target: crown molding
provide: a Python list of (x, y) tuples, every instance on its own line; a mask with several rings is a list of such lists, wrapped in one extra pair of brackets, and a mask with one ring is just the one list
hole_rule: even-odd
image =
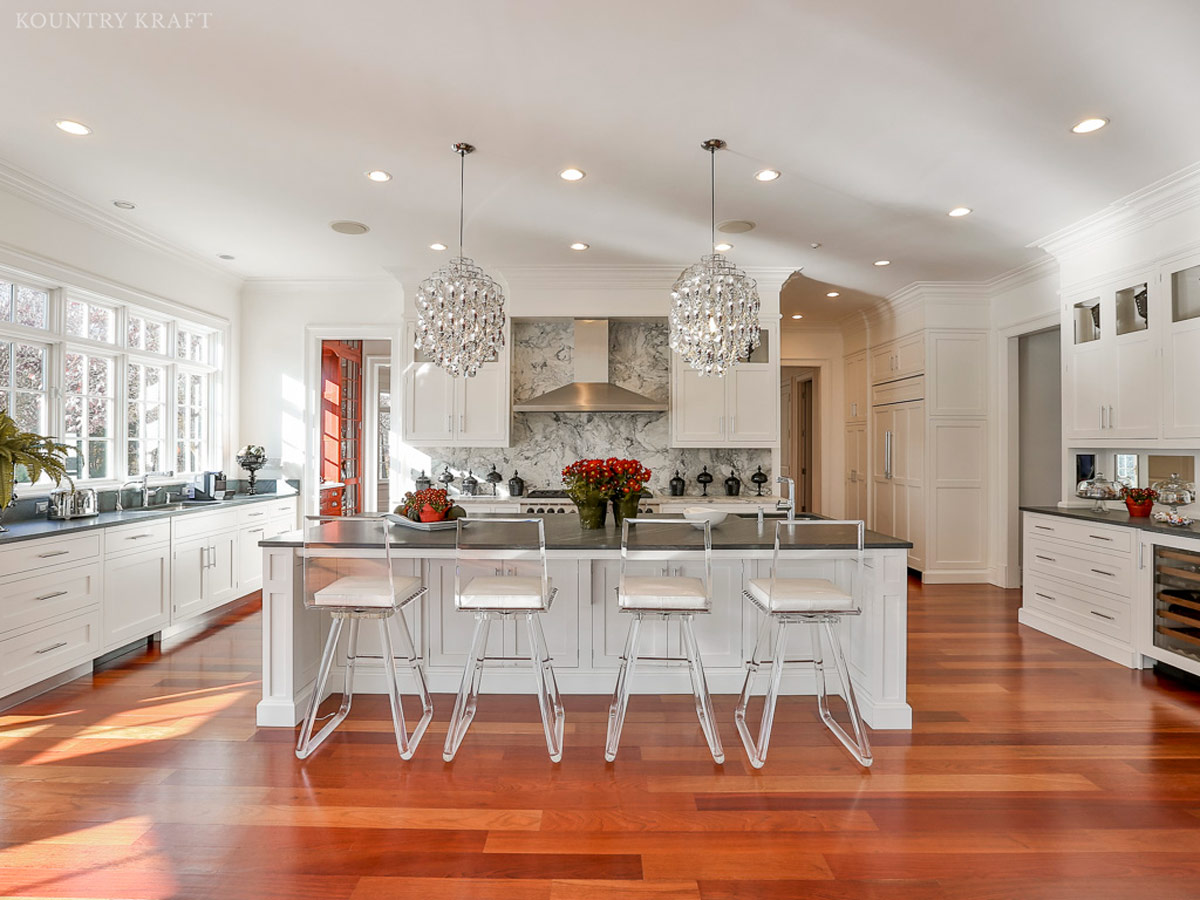
[(1046, 254), (1030, 262), (995, 277), (985, 283), (989, 294), (995, 294), (1007, 292), (1042, 279), (1058, 272), (1059, 266), (1057, 259), (1053, 255)]
[[(613, 266), (590, 266), (564, 265), (532, 266), (496, 266), (496, 272), (515, 288), (528, 289), (544, 289), (601, 288), (635, 290), (640, 289), (669, 291), (684, 267), (669, 265)], [(778, 290), (790, 275), (796, 271), (796, 267), (744, 267), (743, 271), (766, 289)]]
[(282, 276), (265, 276), (249, 277), (243, 280), (241, 293), (243, 297), (249, 294), (312, 292), (325, 292), (332, 289), (349, 290), (365, 289), (378, 290), (382, 288), (394, 290), (404, 295), (404, 283), (389, 275), (377, 276), (349, 277), (334, 276), (301, 278)]
[(199, 269), (232, 285), (239, 284), (243, 279), (204, 256), (130, 223), (75, 195), (56, 187), (5, 161), (0, 161), (0, 189), (43, 208), (81, 223), (130, 244), (149, 249)]
[(1057, 257), (1067, 256), (1098, 243), (1133, 234), (1181, 212), (1200, 206), (1200, 161), (1184, 168), (1117, 200), (1098, 212), (1032, 243), (1027, 247), (1041, 249)]

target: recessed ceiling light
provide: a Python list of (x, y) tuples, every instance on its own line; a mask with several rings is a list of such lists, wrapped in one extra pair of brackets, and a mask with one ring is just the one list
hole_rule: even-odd
[(733, 244), (726, 242), (720, 242), (714, 245), (714, 250), (717, 252), (726, 252), (733, 249)]
[(964, 206), (960, 206), (952, 209), (947, 213), (951, 217), (962, 217), (968, 215), (972, 212), (972, 209)]
[(348, 220), (342, 220), (331, 223), (330, 228), (338, 233), (348, 235), (359, 235), (367, 233), (370, 229), (368, 226), (362, 223)]
[(729, 234), (739, 234), (749, 232), (757, 226), (754, 222), (746, 220), (730, 220), (721, 223), (717, 226), (717, 230)]
[(218, 258), (224, 260), (234, 260), (235, 256), (228, 254), (218, 254)]
[(435, 242), (429, 245), (429, 249), (436, 251), (443, 251), (447, 249), (447, 245), (443, 243), (439, 242)]
[(810, 244), (810, 248), (813, 249), (817, 249), (821, 247), (823, 245), (819, 242), (811, 242)]
[(840, 293), (836, 291), (831, 291), (826, 293), (826, 297), (831, 298), (836, 298), (840, 296)]
[(1109, 123), (1109, 119), (1100, 117), (1090, 117), (1082, 120), (1071, 127), (1072, 132), (1078, 134), (1085, 134), (1094, 132), (1104, 127)]
[(569, 167), (559, 172), (559, 177), (564, 180), (572, 182), (581, 180), (587, 175), (584, 171), (578, 168), (573, 167)]
[(571, 250), (578, 251), (584, 251), (589, 249), (589, 244), (582, 242), (574, 242), (569, 245)]
[(891, 261), (886, 259), (876, 260), (873, 264), (874, 266), (879, 267), (887, 266), (891, 264)]
[(781, 173), (777, 170), (766, 168), (755, 173), (754, 177), (757, 181), (764, 182), (768, 182), (776, 180), (780, 177)]
[(81, 136), (89, 135), (92, 131), (89, 127), (81, 123), (71, 120), (56, 120), (56, 127), (65, 132), (72, 135)]
[(137, 208), (133, 202), (117, 200), (119, 201), (113, 201), (113, 205), (118, 208), (125, 210), (131, 210)]
[(365, 173), (366, 177), (373, 182), (382, 183), (390, 181), (392, 178), (391, 174), (383, 170), (372, 170)]
[(795, 320), (803, 319), (803, 315), (799, 314), (794, 314), (790, 317)]

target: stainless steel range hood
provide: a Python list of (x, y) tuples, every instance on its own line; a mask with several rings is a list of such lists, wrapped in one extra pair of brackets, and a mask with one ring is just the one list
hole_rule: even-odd
[(610, 383), (608, 367), (608, 319), (575, 319), (574, 324), (574, 382), (512, 406), (515, 412), (642, 412), (665, 411), (668, 405)]

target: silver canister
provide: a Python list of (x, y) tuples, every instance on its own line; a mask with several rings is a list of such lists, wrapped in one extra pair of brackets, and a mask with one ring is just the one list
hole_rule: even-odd
[(47, 515), (50, 520), (65, 520), (98, 515), (98, 505), (96, 491), (90, 488), (59, 488), (50, 493)]

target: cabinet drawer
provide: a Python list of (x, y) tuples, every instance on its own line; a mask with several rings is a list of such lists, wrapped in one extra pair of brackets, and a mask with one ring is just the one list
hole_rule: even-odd
[(1032, 515), (1026, 519), (1026, 532), (1032, 537), (1050, 537), (1075, 543), (1094, 549), (1114, 553), (1131, 553), (1134, 548), (1135, 529), (1111, 526), (1064, 518)]
[(1023, 605), (1067, 624), (1120, 640), (1127, 643), (1132, 641), (1131, 609), (1129, 604), (1118, 597), (1098, 592), (1082, 590), (1075, 586), (1034, 574), (1026, 579), (1023, 591)]
[(99, 652), (99, 605), (80, 615), (48, 624), (30, 631), (0, 640), (0, 694), (13, 692), (90, 660)]
[(0, 584), (0, 633), (5, 633), (69, 614), (99, 602), (101, 589), (101, 565), (98, 561), (80, 566), (61, 568), (57, 567), (48, 572), (21, 579), (7, 580)]
[(924, 399), (924, 376), (918, 376), (880, 386), (874, 387), (872, 399), (873, 405), (883, 405)]
[(170, 519), (162, 519), (144, 523), (110, 528), (105, 531), (105, 557), (119, 556), (165, 543), (170, 542), (172, 525)]
[(237, 523), (239, 527), (251, 525), (262, 525), (279, 513), (274, 510), (274, 504), (259, 503), (237, 509)]
[(1026, 555), (1023, 563), (1026, 569), (1065, 581), (1082, 589), (1096, 589), (1105, 591), (1127, 598), (1132, 595), (1133, 573), (1133, 556), (1121, 556), (1030, 536), (1025, 543)]
[(173, 535), (175, 539), (185, 539), (197, 536), (237, 530), (238, 520), (238, 510), (230, 509), (218, 511), (180, 515), (172, 519)]
[(99, 558), (102, 545), (102, 533), (98, 529), (78, 535), (29, 541), (0, 550), (0, 570), (6, 577), (47, 567), (72, 564)]

